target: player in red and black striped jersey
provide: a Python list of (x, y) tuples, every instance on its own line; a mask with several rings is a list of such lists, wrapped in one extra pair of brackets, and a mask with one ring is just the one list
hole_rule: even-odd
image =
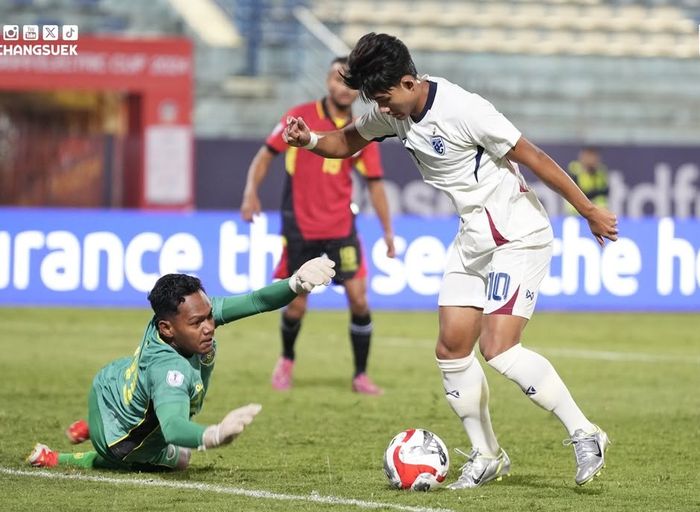
[[(287, 146), (281, 136), (288, 116), (301, 117), (317, 132), (331, 131), (341, 128), (352, 121), (352, 105), (358, 94), (345, 85), (340, 74), (346, 69), (347, 57), (333, 59), (327, 78), (328, 95), (322, 99), (293, 107), (283, 116), (254, 158), (249, 168), (241, 209), (243, 219), (249, 222), (262, 210), (257, 191), (276, 155), (285, 151), (285, 180), (281, 211), (284, 246), (282, 258), (274, 274), (278, 278), (288, 277), (308, 258), (325, 254), (336, 262), (334, 283), (344, 285), (351, 315), (350, 334), (356, 368), (351, 386), (354, 391), (366, 394), (379, 394), (383, 391), (367, 376), (367, 362), (372, 331), (372, 326), (366, 288), (366, 267), (351, 208), (352, 192), (352, 168), (356, 169), (366, 180), (371, 202), (382, 226), (389, 258), (394, 256), (394, 243), (388, 205), (382, 181), (383, 173), (378, 146), (374, 142), (348, 159), (326, 159), (304, 149)], [(281, 390), (290, 389), (295, 356), (294, 347), (307, 306), (307, 297), (298, 296), (282, 313), (281, 330), (283, 350), (272, 376), (273, 388)]]

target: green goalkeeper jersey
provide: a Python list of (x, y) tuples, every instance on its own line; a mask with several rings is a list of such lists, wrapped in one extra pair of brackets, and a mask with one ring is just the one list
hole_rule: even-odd
[[(170, 424), (170, 443), (193, 448), (200, 445), (205, 427), (188, 420), (201, 410), (213, 369), (217, 345), (215, 340), (211, 352), (201, 356), (197, 354), (186, 358), (161, 339), (154, 318), (147, 325), (142, 341), (132, 356), (116, 360), (101, 369), (94, 379), (93, 385), (102, 422), (104, 440), (110, 453), (119, 460), (126, 462), (142, 462), (156, 456), (169, 444), (164, 434), (164, 422)], [(290, 302), (295, 296), (285, 280), (246, 295), (231, 297), (211, 297), (212, 311), (216, 327), (256, 313), (277, 309)]]

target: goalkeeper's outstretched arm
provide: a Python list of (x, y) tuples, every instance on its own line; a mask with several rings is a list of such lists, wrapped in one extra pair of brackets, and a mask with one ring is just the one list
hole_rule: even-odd
[(308, 293), (316, 286), (329, 285), (335, 273), (333, 261), (325, 257), (318, 257), (306, 262), (288, 279), (282, 280), (245, 295), (226, 297), (220, 303), (220, 312), (215, 311), (214, 315), (219, 325), (224, 324), (259, 313), (279, 309), (293, 300), (297, 295)]
[(156, 412), (163, 436), (166, 442), (178, 446), (203, 450), (213, 448), (231, 443), (253, 420), (263, 407), (258, 404), (250, 404), (230, 411), (219, 423), (205, 427), (189, 420), (189, 404), (186, 400), (181, 402), (171, 402), (156, 407)]

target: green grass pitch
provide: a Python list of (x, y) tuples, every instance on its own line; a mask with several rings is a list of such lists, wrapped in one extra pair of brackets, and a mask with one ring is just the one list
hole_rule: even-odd
[[(272, 391), (268, 380), (279, 350), (277, 313), (268, 313), (219, 328), (217, 365), (203, 411), (195, 420), (205, 424), (216, 422), (231, 408), (256, 400), (264, 409), (250, 428), (230, 447), (193, 455), (191, 468), (184, 473), (154, 475), (53, 469), (50, 474), (82, 477), (86, 475), (152, 482), (153, 487), (80, 479), (37, 478), (17, 471), (37, 471), (24, 465), (24, 458), (37, 440), (64, 451), (72, 450), (62, 432), (71, 421), (85, 415), (87, 394), (94, 372), (113, 358), (133, 353), (150, 313), (145, 310), (0, 309), (0, 431), (1, 510), (126, 511), (300, 510), (304, 511), (415, 510), (421, 508), (479, 511), (581, 511), (700, 510), (700, 322), (697, 315), (647, 314), (535, 314), (522, 341), (550, 358), (586, 414), (608, 431), (612, 441), (603, 475), (583, 487), (575, 487), (573, 450), (560, 444), (566, 433), (554, 417), (530, 403), (517, 387), (484, 365), (491, 389), (491, 413), (497, 437), (512, 459), (512, 476), (474, 491), (415, 493), (390, 489), (382, 471), (382, 453), (392, 436), (409, 426), (434, 430), (450, 448), (469, 448), (460, 424), (445, 401), (433, 353), (438, 320), (435, 312), (374, 312), (375, 337), (370, 360), (370, 373), (387, 392), (381, 397), (365, 397), (350, 393), (351, 361), (346, 312), (309, 311), (297, 345), (297, 364), (293, 391), (283, 394)], [(193, 488), (196, 483), (272, 493), (269, 497), (228, 494)], [(357, 504), (303, 501), (312, 495), (360, 500)], [(457, 478), (461, 461), (453, 451), (449, 480)], [(291, 500), (278, 499), (280, 494), (291, 495)], [(164, 481), (181, 487), (164, 487)]]

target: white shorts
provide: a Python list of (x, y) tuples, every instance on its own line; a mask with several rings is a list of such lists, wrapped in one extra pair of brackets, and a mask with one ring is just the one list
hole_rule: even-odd
[(464, 265), (455, 243), (451, 248), (442, 281), (438, 301), (439, 306), (471, 306), (483, 309), (484, 314), (504, 314), (530, 318), (534, 310), (540, 285), (548, 270), (552, 251), (551, 244), (537, 247), (514, 247), (510, 244), (499, 247), (490, 252), (471, 260), (468, 266)]

